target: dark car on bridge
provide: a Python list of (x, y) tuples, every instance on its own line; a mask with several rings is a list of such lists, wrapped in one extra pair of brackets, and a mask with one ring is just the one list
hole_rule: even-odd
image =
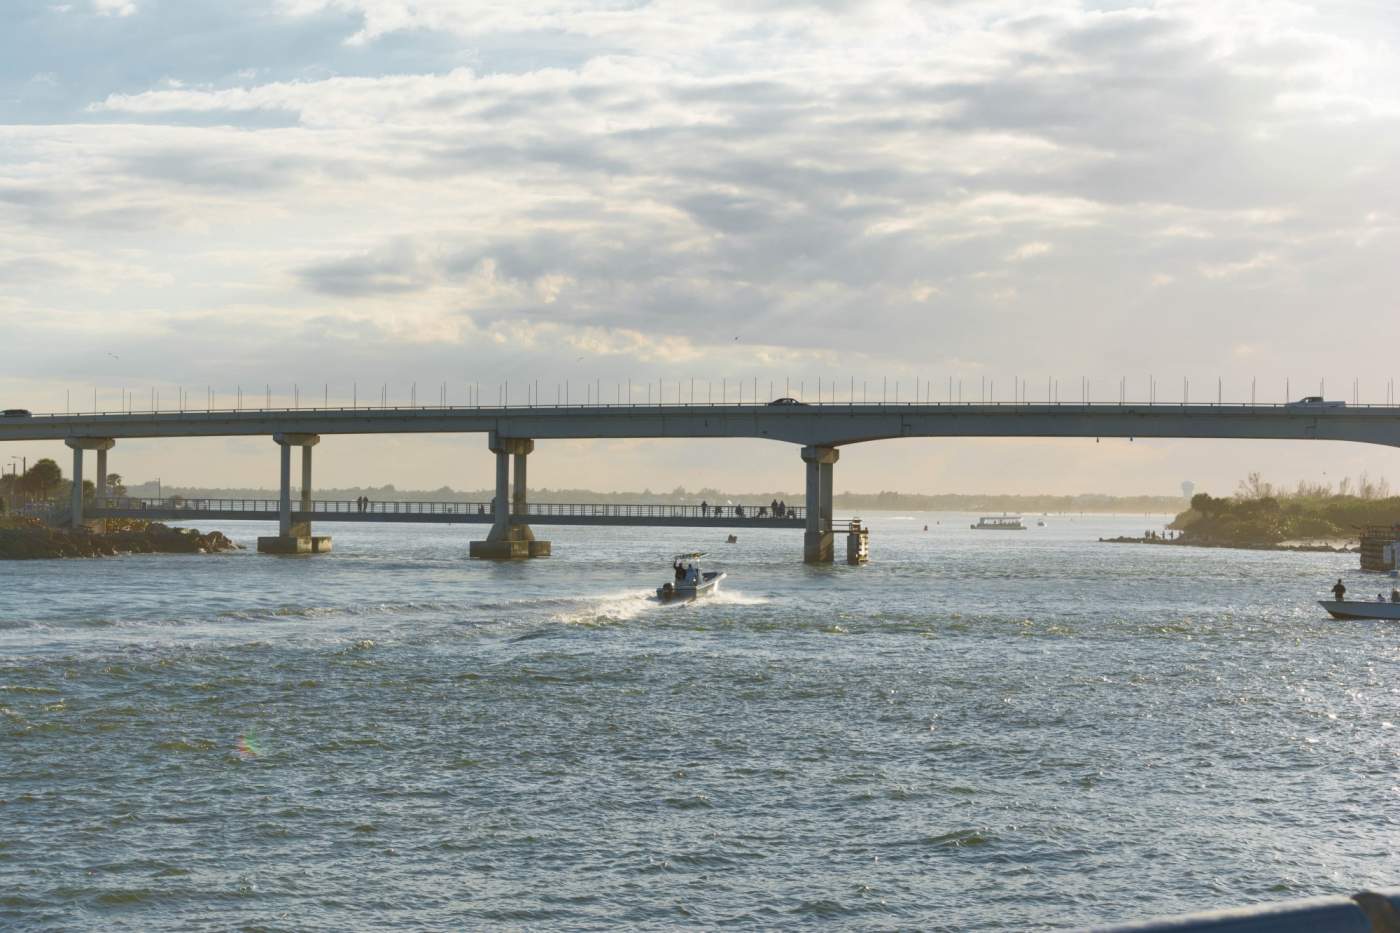
[(32, 417), (32, 413), (28, 410), (15, 408), (16, 409), (5, 409), (0, 412), (0, 417), (11, 418), (25, 418)]
[(801, 406), (807, 404), (792, 397), (782, 397), (769, 402), (768, 405), (773, 406)]
[(1346, 402), (1339, 400), (1328, 400), (1321, 396), (1307, 396), (1295, 402), (1289, 402), (1286, 407), (1293, 408), (1345, 408)]

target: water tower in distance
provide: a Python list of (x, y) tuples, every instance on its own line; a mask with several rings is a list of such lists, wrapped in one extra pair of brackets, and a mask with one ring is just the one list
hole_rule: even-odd
[(1183, 498), (1189, 501), (1193, 496), (1195, 488), (1195, 483), (1189, 480), (1185, 480), (1180, 485)]

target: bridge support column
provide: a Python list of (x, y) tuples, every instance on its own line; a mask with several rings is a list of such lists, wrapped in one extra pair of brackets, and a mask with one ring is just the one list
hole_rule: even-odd
[(98, 510), (106, 507), (107, 478), (108, 470), (107, 458), (108, 448), (104, 447), (96, 450), (95, 505)]
[[(494, 505), (494, 523), (485, 541), (471, 541), (469, 548), (470, 557), (489, 559), (520, 559), (550, 556), (551, 542), (536, 540), (530, 527), (524, 520), (512, 521), (512, 515), (528, 516), (527, 458), (534, 448), (533, 439), (500, 438), (493, 432), (490, 436), (490, 448), (496, 456), (496, 477)], [(514, 488), (512, 493), (510, 478), (512, 459), (514, 463)]]
[[(84, 497), (83, 492), (84, 464), (84, 450), (94, 450), (98, 452), (98, 464), (99, 482), (105, 483), (106, 461), (106, 451), (115, 446), (115, 440), (108, 438), (67, 438), (65, 442), (73, 451), (72, 484), (69, 521), (70, 528), (84, 527)], [(102, 504), (102, 487), (98, 485), (95, 505), (100, 508)]]
[(802, 448), (802, 457), (807, 466), (806, 475), (806, 529), (804, 537), (804, 561), (808, 563), (832, 563), (834, 559), (834, 536), (832, 526), (832, 513), (834, 464), (839, 458), (839, 451), (832, 447), (807, 446)]
[[(319, 435), (295, 433), (278, 433), (273, 438), (280, 448), (279, 514), (279, 534), (275, 536), (262, 536), (258, 538), (258, 551), (262, 553), (283, 554), (325, 553), (331, 550), (331, 536), (312, 536), (309, 516), (312, 506), (312, 449), (320, 440)], [(299, 511), (302, 517), (300, 521), (293, 521), (291, 490), (291, 447), (301, 447), (301, 481)]]

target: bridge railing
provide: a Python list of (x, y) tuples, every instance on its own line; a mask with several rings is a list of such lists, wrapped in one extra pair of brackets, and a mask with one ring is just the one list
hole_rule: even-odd
[[(250, 416), (329, 413), (428, 413), (538, 410), (542, 411), (579, 409), (641, 411), (705, 408), (727, 408), (793, 410), (788, 406), (776, 406), (770, 400), (715, 400), (588, 402), (513, 401), (496, 403), (390, 405), (361, 403), (356, 405), (235, 406), (101, 409), (28, 413), (24, 419), (65, 419), (77, 417), (212, 415)], [(795, 408), (838, 410), (860, 408), (907, 409), (913, 407), (943, 409), (994, 408), (1062, 408), (1113, 409), (1234, 408), (1310, 412), (1355, 409), (1400, 409), (1400, 402), (1329, 401), (1324, 404), (1311, 405), (1297, 401), (1276, 402), (1214, 399), (1184, 400), (1113, 398), (1078, 399), (1048, 398), (1001, 399), (987, 398), (952, 399), (920, 398), (857, 399), (849, 398), (800, 401)]]
[[(738, 504), (694, 505), (605, 503), (529, 503), (523, 511), (515, 510), (512, 503), (511, 514), (526, 517), (685, 518), (728, 518), (801, 520), (805, 518), (805, 506), (787, 506), (775, 511), (771, 505)], [(397, 514), (492, 515), (495, 507), (489, 502), (437, 501), (313, 500), (309, 514), (357, 514), (390, 515)], [(228, 498), (193, 498), (176, 496), (162, 498), (110, 497), (103, 501), (103, 508), (131, 511), (212, 511), (277, 513), (281, 507), (278, 499)], [(293, 497), (291, 505), (293, 512), (302, 513), (300, 498)]]

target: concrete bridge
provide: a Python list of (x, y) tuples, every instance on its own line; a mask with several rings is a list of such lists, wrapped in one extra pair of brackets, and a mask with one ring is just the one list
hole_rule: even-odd
[[(329, 544), (311, 536), (311, 521), (336, 520), (312, 508), (312, 449), (325, 434), (484, 433), (496, 458), (495, 499), (489, 510), (491, 529), (485, 540), (471, 544), (474, 556), (506, 558), (548, 554), (549, 544), (533, 537), (526, 470), (536, 440), (596, 438), (761, 438), (799, 445), (806, 476), (804, 557), (812, 563), (833, 560), (832, 476), (842, 445), (907, 437), (1061, 437), (1238, 438), (1351, 441), (1400, 447), (1400, 406), (1348, 406), (1336, 401), (1266, 405), (1127, 403), (1112, 404), (1006, 403), (978, 404), (714, 404), (277, 409), (55, 414), (0, 419), (0, 440), (64, 440), (74, 451), (73, 475), (81, 488), (84, 450), (97, 451), (98, 490), (104, 489), (107, 455), (117, 439), (268, 435), (280, 446), (279, 536), (260, 539), (260, 549), (275, 552), (307, 552)], [(292, 509), (291, 448), (301, 448), (301, 507)], [(73, 521), (82, 522), (82, 502), (75, 491)]]

